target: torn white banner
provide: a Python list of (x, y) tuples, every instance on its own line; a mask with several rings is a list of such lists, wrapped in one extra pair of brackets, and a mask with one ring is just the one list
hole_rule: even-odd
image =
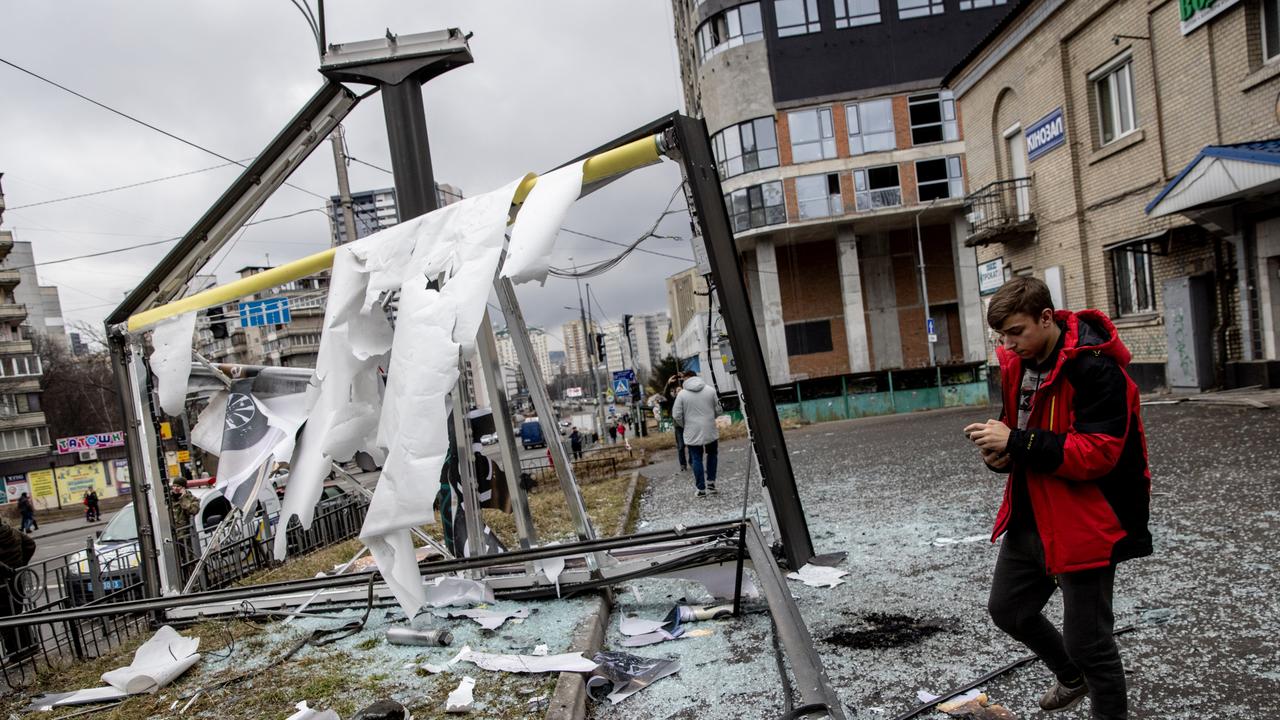
[[(704, 567), (687, 569), (663, 575), (663, 577), (674, 577), (702, 583), (712, 597), (718, 600), (733, 599), (737, 585), (737, 574), (736, 567), (732, 565), (714, 565)], [(759, 598), (759, 591), (748, 573), (743, 572), (741, 590), (744, 598)]]
[(946, 537), (939, 537), (932, 540), (930, 544), (934, 546), (942, 546), (978, 542), (990, 539), (990, 534), (980, 534), (972, 535), (960, 538)]
[(817, 566), (810, 564), (806, 564), (797, 572), (792, 572), (787, 575), (788, 579), (800, 580), (809, 587), (824, 587), (831, 588), (843, 583), (843, 577), (850, 573), (833, 567)]
[(581, 193), (584, 161), (579, 161), (540, 176), (536, 184), (523, 203), (512, 230), (506, 259), (502, 266), (501, 277), (509, 278), (516, 284), (534, 281), (545, 284), (555, 240), (569, 208)]
[[(540, 572), (551, 582), (555, 584), (557, 592), (557, 597), (560, 597), (560, 589), (559, 578), (566, 566), (566, 560), (563, 556), (556, 558), (548, 558), (534, 561), (535, 572)], [(558, 543), (549, 543), (549, 545), (554, 545)]]
[(201, 658), (197, 651), (201, 638), (180, 636), (171, 626), (161, 626), (154, 636), (138, 647), (131, 665), (102, 673), (101, 679), (113, 687), (130, 694), (153, 692), (167, 685), (195, 664)]
[(491, 631), (496, 630), (511, 618), (524, 619), (529, 618), (530, 612), (528, 608), (522, 608), (512, 611), (502, 611), (483, 609), (440, 611), (433, 612), (438, 617), (457, 619), (458, 618), (469, 618), (485, 629)]
[(305, 419), (305, 399), (302, 393), (275, 397), (269, 400), (257, 397), (253, 391), (254, 378), (235, 380), (227, 396), (218, 466), (216, 486), (232, 504), (248, 513), (251, 508), (250, 498), (253, 480), (262, 466), (272, 460), (288, 460), (292, 453), (296, 431)]
[(425, 603), (437, 608), (449, 606), (461, 606), (494, 602), (495, 598), (492, 588), (484, 582), (456, 576), (442, 576), (436, 578), (432, 584), (426, 586), (425, 595)]
[(306, 700), (298, 702), (295, 706), (297, 711), (286, 720), (340, 720), (340, 716), (332, 709), (321, 711), (309, 708)]
[(150, 367), (154, 375), (161, 409), (168, 415), (177, 416), (183, 412), (192, 363), (192, 353), (196, 316), (194, 311), (157, 322), (152, 335), (153, 352), (150, 357)]
[(466, 713), (471, 712), (474, 701), (473, 691), (475, 684), (475, 680), (469, 677), (463, 677), (457, 688), (451, 692), (447, 698), (445, 711), (448, 713)]
[[(972, 689), (964, 693), (950, 697), (949, 701), (953, 701), (966, 702), (970, 700), (975, 699), (983, 692), (978, 689)], [(935, 695), (924, 690), (918, 690), (917, 695), (920, 702), (925, 703), (933, 703), (940, 700), (940, 696)]]
[(483, 669), (490, 671), (522, 673), (579, 672), (590, 672), (597, 667), (597, 663), (583, 657), (581, 652), (542, 656), (499, 654), (477, 652), (466, 649), (457, 657), (460, 661), (472, 663)]
[(221, 453), (222, 442), (227, 400), (227, 391), (216, 391), (210, 397), (207, 404), (198, 417), (195, 425), (191, 427), (190, 440), (192, 444), (208, 453), (217, 456)]

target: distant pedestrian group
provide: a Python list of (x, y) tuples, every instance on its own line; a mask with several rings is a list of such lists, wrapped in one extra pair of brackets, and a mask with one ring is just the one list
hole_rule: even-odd
[(35, 509), (33, 503), (27, 492), (23, 492), (18, 500), (18, 507), (21, 520), (20, 531), (28, 535), (39, 527), (35, 517)]
[(96, 490), (91, 488), (84, 495), (83, 503), (85, 507), (85, 517), (87, 522), (97, 522), (101, 519), (99, 496), (97, 495)]

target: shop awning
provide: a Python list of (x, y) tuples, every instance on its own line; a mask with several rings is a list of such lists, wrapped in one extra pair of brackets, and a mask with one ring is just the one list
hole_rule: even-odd
[(1194, 209), (1225, 205), (1237, 201), (1280, 191), (1280, 138), (1229, 145), (1207, 145), (1146, 207), (1146, 213), (1154, 217), (1164, 216)]

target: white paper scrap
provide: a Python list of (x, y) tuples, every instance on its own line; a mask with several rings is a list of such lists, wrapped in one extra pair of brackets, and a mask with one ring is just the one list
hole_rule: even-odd
[(307, 702), (305, 700), (298, 702), (295, 706), (297, 711), (286, 720), (340, 720), (340, 716), (332, 709), (319, 711), (309, 708)]
[[(981, 689), (973, 689), (952, 698), (947, 703), (958, 702), (962, 703), (977, 698), (981, 693)], [(941, 697), (920, 689), (916, 694), (921, 703), (933, 703), (938, 701)]]
[(475, 680), (469, 677), (464, 677), (461, 681), (457, 688), (450, 693), (446, 701), (446, 713), (467, 713), (471, 712), (474, 701), (473, 691), (475, 684)]
[(495, 601), (493, 590), (485, 582), (454, 576), (440, 576), (430, 585), (426, 585), (425, 594), (426, 603), (436, 608), (450, 606), (461, 606), (484, 603), (490, 603)]
[(167, 685), (195, 664), (201, 656), (196, 652), (200, 641), (200, 637), (182, 637), (170, 625), (161, 627), (154, 635), (137, 649), (131, 665), (102, 673), (101, 679), (113, 687), (130, 694), (153, 692)]
[(161, 407), (166, 414), (176, 416), (183, 412), (192, 363), (192, 353), (196, 316), (195, 312), (191, 312), (161, 321), (154, 327), (152, 338), (153, 351), (150, 357), (151, 370), (155, 374), (157, 390)]
[(441, 674), (448, 671), (449, 665), (441, 665), (429, 663), (425, 663), (418, 667), (432, 674)]
[(458, 618), (470, 618), (486, 630), (496, 630), (504, 624), (508, 619), (515, 618), (524, 619), (529, 617), (530, 612), (528, 608), (522, 608), (512, 611), (502, 611), (483, 609), (440, 611), (434, 613), (437, 617)]
[(655, 632), (663, 626), (665, 622), (664, 620), (650, 620), (632, 616), (628, 616), (621, 619), (619, 623), (619, 630), (623, 635), (632, 636), (637, 636), (644, 635)]
[(834, 587), (844, 582), (843, 577), (849, 574), (849, 572), (838, 568), (806, 564), (797, 572), (787, 574), (788, 579), (800, 580), (810, 587)]
[(541, 644), (536, 646), (532, 653), (533, 656), (538, 656), (543, 657), (548, 656), (549, 652), (548, 644)]
[(943, 537), (939, 537), (932, 540), (930, 544), (934, 546), (941, 546), (979, 542), (985, 540), (989, 540), (990, 535), (986, 534), (977, 534), (961, 538)]
[(473, 651), (466, 649), (460, 655), (461, 661), (470, 662), (485, 670), (503, 672), (528, 673), (575, 672), (590, 672), (597, 667), (597, 662), (584, 658), (581, 652), (542, 656), (515, 655), (509, 654), (495, 654)]
[(524, 202), (513, 226), (506, 259), (500, 277), (510, 278), (516, 285), (535, 280), (544, 285), (548, 273), (550, 258), (559, 229), (570, 206), (581, 194), (584, 162), (576, 162), (538, 177), (536, 184)]
[(540, 571), (551, 582), (555, 584), (557, 591), (557, 597), (560, 597), (560, 589), (559, 578), (565, 568), (566, 563), (564, 557), (550, 558), (534, 561), (535, 571)]

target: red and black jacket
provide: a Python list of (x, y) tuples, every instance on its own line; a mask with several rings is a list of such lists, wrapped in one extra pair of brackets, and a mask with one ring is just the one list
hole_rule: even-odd
[[(1138, 389), (1125, 370), (1132, 356), (1120, 340), (1110, 319), (1096, 309), (1078, 312), (1058, 311), (1055, 319), (1066, 329), (1056, 361), (1033, 397), (1027, 428), (1012, 430), (1007, 448), (1013, 462), (992, 538), (993, 542), (1009, 527), (1014, 483), (1025, 482), (1036, 526), (1044, 547), (1047, 573), (1056, 574), (1100, 567), (1153, 552), (1149, 527), (1150, 478)], [(1002, 421), (1015, 429), (1023, 363), (1015, 354), (998, 347), (1003, 397)]]

